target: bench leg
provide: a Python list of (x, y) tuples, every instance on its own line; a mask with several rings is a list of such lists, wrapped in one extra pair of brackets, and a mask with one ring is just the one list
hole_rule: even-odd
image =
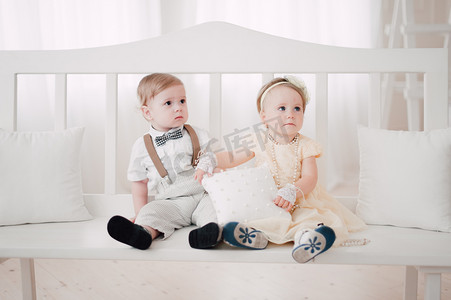
[(21, 266), (22, 286), (22, 295), (24, 300), (36, 300), (36, 289), (35, 278), (34, 259), (32, 258), (21, 258), (20, 261)]
[(405, 274), (404, 291), (404, 300), (417, 300), (418, 275), (418, 270), (413, 266), (406, 266)]
[(424, 300), (439, 300), (441, 297), (441, 273), (426, 273), (425, 276), (425, 283)]
[(425, 278), (424, 289), (424, 300), (439, 300), (441, 297), (441, 273), (451, 273), (451, 267), (419, 267), (418, 271), (424, 273)]

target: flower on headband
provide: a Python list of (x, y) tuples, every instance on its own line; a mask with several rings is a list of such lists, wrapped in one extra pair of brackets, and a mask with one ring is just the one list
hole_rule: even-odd
[(287, 75), (283, 77), (285, 78), (284, 79), (288, 81), (288, 82), (302, 90), (303, 94), (305, 98), (304, 100), (306, 105), (307, 105), (310, 99), (310, 95), (309, 94), (306, 86), (303, 80), (291, 75)]

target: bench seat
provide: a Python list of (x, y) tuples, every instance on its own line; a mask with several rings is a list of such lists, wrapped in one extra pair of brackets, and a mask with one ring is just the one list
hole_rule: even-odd
[[(0, 258), (36, 258), (134, 260), (165, 261), (198, 261), (295, 263), (291, 256), (292, 243), (280, 245), (270, 244), (264, 251), (255, 251), (244, 249), (234, 248), (224, 244), (212, 250), (199, 250), (190, 248), (187, 236), (192, 227), (185, 228), (178, 230), (167, 240), (155, 240), (150, 249), (145, 251), (135, 249), (115, 241), (106, 232), (107, 217), (97, 217), (90, 221), (59, 223), (31, 224), (24, 225), (0, 227)], [(367, 230), (351, 234), (350, 238), (355, 239), (367, 238), (371, 242), (364, 246), (342, 247), (334, 248), (316, 258), (313, 263), (336, 264), (351, 264), (424, 266), (434, 267), (445, 266), (451, 267), (451, 251), (443, 251), (451, 248), (451, 234), (417, 229), (386, 226), (370, 226)]]

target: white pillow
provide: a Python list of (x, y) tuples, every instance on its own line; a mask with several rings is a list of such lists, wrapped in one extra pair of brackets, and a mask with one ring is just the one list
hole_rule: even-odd
[(403, 227), (413, 227), (431, 230), (451, 232), (451, 128), (434, 130), (426, 132), (393, 131), (360, 127), (358, 131), (360, 150), (360, 176), (359, 197), (356, 212), (367, 224), (391, 225)]
[(267, 166), (261, 166), (259, 167), (244, 167), (232, 169), (219, 173), (215, 173), (212, 177), (204, 177), (202, 184), (211, 198), (216, 211), (219, 224), (224, 224), (231, 221), (244, 222), (254, 220), (274, 217), (290, 219), (291, 215), (283, 209), (276, 206), (273, 202), (277, 194), (277, 188), (270, 172)]
[(63, 131), (47, 132), (8, 132), (0, 129), (0, 225), (65, 221), (73, 221), (86, 220), (92, 218), (84, 205), (81, 180), (80, 151), (83, 134), (83, 128), (74, 128)]

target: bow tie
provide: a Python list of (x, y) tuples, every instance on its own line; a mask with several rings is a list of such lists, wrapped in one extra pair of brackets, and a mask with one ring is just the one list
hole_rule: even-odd
[(181, 128), (174, 131), (166, 133), (160, 136), (158, 136), (155, 138), (155, 142), (157, 146), (161, 146), (165, 144), (168, 140), (173, 139), (178, 139), (182, 137), (182, 130)]

